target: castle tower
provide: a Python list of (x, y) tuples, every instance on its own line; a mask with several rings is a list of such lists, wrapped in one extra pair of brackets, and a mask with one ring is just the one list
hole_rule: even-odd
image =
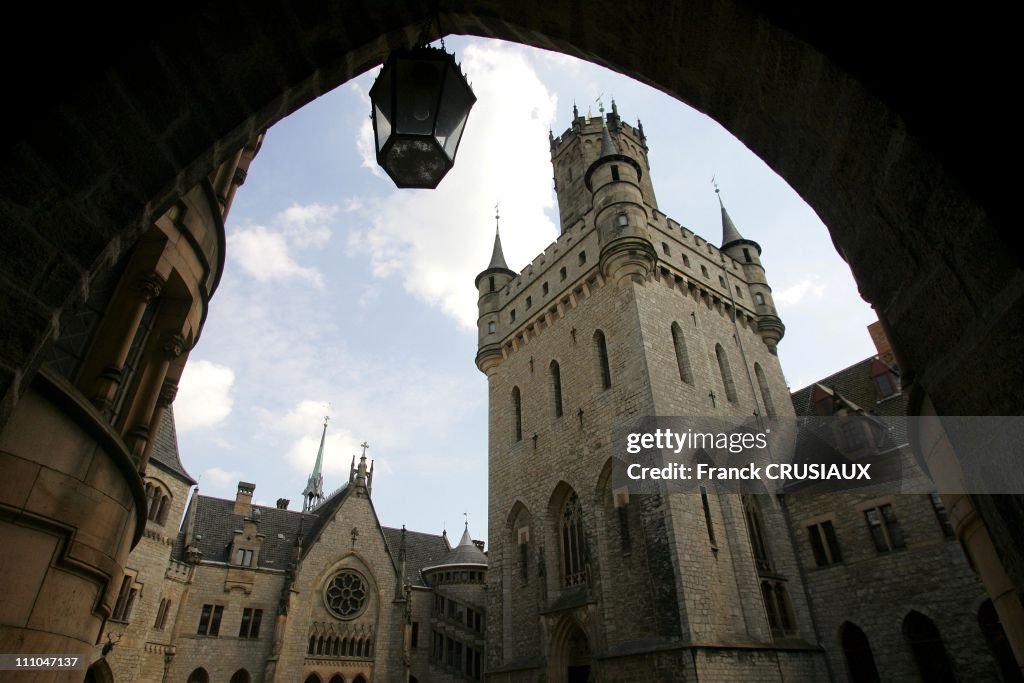
[(322, 503), (325, 499), (323, 488), (322, 464), (323, 460), (324, 446), (327, 424), (329, 418), (325, 417), (320, 445), (313, 470), (309, 476), (307, 481), (307, 485), (303, 491), (303, 511), (308, 512)]
[(478, 277), (480, 328), (477, 365), (488, 376), (489, 440), (488, 670), (514, 680), (679, 680), (714, 679), (716, 667), (725, 666), (736, 679), (789, 678), (815, 680), (827, 677), (812, 646), (816, 641), (795, 558), (779, 505), (768, 496), (719, 495), (710, 483), (700, 494), (635, 494), (613, 487), (612, 458), (624, 456), (614, 428), (627, 416), (708, 416), (793, 415), (774, 346), (783, 334), (771, 331), (769, 315), (777, 317), (755, 244), (730, 233), (723, 251), (657, 210), (642, 127), (623, 124), (614, 105), (611, 114), (593, 120), (575, 114), (569, 130), (550, 140), (562, 234), (517, 275), (499, 257)]

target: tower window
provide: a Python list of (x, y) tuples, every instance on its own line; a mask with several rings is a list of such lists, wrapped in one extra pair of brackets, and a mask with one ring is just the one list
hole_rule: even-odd
[(111, 620), (125, 622), (127, 623), (130, 619), (133, 605), (138, 593), (139, 584), (135, 584), (135, 577), (131, 575), (125, 575), (113, 610), (110, 617)]
[(748, 248), (744, 247), (742, 250), (744, 257), (745, 262), (747, 263), (751, 263), (752, 261), (749, 250)]
[(517, 310), (513, 309), (510, 312), (510, 322), (515, 322), (516, 320), (516, 311)]
[(770, 558), (765, 539), (759, 506), (756, 498), (746, 493), (742, 499), (744, 514), (745, 519), (757, 570), (759, 574), (763, 575), (772, 573)]
[(699, 487), (709, 541), (712, 548), (717, 548), (717, 544), (707, 491), (703, 485)]
[(571, 586), (589, 583), (589, 559), (587, 554), (583, 531), (582, 518), (582, 509), (575, 491), (571, 491), (567, 497), (562, 510), (561, 525), (562, 556), (565, 586)]
[(542, 283), (542, 294), (543, 296), (547, 296), (549, 292), (549, 286), (547, 282)]
[(488, 333), (493, 335), (496, 331), (496, 322), (491, 320), (488, 324)]
[(495, 289), (495, 281), (493, 276), (489, 276), (488, 281), (489, 279), (489, 291), (494, 293)]
[(670, 249), (668, 244), (663, 242), (662, 245), (663, 251), (665, 255), (670, 256), (671, 254)]
[(938, 493), (930, 493), (929, 496), (932, 506), (943, 533), (946, 538), (951, 538), (955, 537), (955, 532), (950, 521), (949, 517), (943, 502)]
[(612, 180), (617, 183), (620, 179), (618, 167), (616, 165), (612, 165), (611, 168)]
[(687, 350), (684, 334), (680, 325), (674, 321), (671, 327), (671, 332), (680, 379), (687, 384), (693, 384), (693, 377)]
[(513, 433), (514, 439), (517, 443), (522, 440), (522, 409), (520, 388), (514, 387), (512, 392), (513, 414)]
[(551, 380), (552, 384), (553, 402), (555, 418), (563, 416), (563, 408), (559, 364), (553, 360), (550, 365)]
[(724, 349), (720, 344), (716, 344), (715, 350), (721, 377), (728, 401), (733, 402), (737, 402), (737, 395), (728, 358)]
[(581, 251), (578, 257), (578, 261), (579, 265), (584, 265), (586, 262), (586, 255), (585, 251)]
[(736, 292), (738, 298), (742, 299), (743, 297), (742, 291), (739, 285), (738, 287), (738, 284), (735, 288)]
[(561, 267), (559, 272), (560, 276), (560, 281), (564, 281), (566, 279), (567, 275), (567, 271), (566, 267)]
[(530, 309), (532, 306), (532, 298), (531, 296), (527, 296), (525, 302), (526, 309)]
[(719, 278), (719, 282), (721, 287), (723, 288), (727, 288), (726, 282), (724, 277), (720, 275)]
[(683, 262), (685, 267), (690, 267), (690, 261), (688, 256), (684, 254), (682, 258), (683, 258)]
[(763, 294), (759, 292), (758, 292), (756, 293), (755, 294), (755, 301), (757, 305), (763, 305), (765, 304), (765, 300)]
[(617, 224), (621, 227), (625, 227), (629, 225), (629, 221), (627, 215), (623, 213), (617, 216)]
[(610, 388), (612, 383), (606, 340), (604, 333), (600, 330), (596, 330), (593, 338), (598, 366), (598, 370), (602, 384), (602, 388), (606, 390)]
[(842, 562), (842, 556), (832, 521), (825, 521), (818, 524), (807, 526), (808, 536), (817, 567), (823, 567)]
[(755, 363), (754, 367), (756, 379), (760, 390), (766, 413), (769, 416), (775, 416), (776, 412), (770, 392), (766, 376), (760, 364)]
[(705, 279), (709, 277), (709, 273), (707, 268), (703, 265), (701, 265), (701, 271), (702, 275)]
[(881, 554), (906, 547), (905, 539), (894, 512), (890, 504), (884, 504), (864, 511), (866, 521), (877, 552)]

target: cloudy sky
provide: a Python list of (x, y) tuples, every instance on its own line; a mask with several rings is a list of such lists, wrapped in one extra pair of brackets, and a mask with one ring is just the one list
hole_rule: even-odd
[(564, 56), (500, 42), (452, 37), (446, 41), (463, 65), (477, 96), (455, 167), (436, 191), (398, 190), (375, 164), (368, 96), (377, 69), (325, 95), (271, 129), (238, 194), (228, 221), (227, 265), (200, 342), (191, 355), (175, 406), (183, 462), (205, 494), (232, 498), (239, 479), (256, 483), (255, 501), (271, 505), (282, 496), (301, 509), (301, 493), (316, 455), (324, 415), (331, 415), (325, 450), (325, 490), (332, 491), (347, 481), (350, 460), (365, 440), (376, 463), (373, 499), (382, 524), (432, 532), (460, 530), (466, 512), (475, 538), (486, 538), (487, 432), (485, 377), (475, 368), (476, 274), (487, 266), (493, 241), (495, 203), (500, 201), (503, 246), (510, 267), (519, 270), (558, 235), (547, 132), (563, 133), (570, 124), (574, 100), (583, 114), (615, 99), (621, 116), (630, 122), (642, 119), (650, 147), (651, 173), (661, 211), (717, 245), (721, 238), (720, 215), (710, 179), (715, 175), (730, 214), (743, 235), (762, 244), (764, 265), (787, 331), (779, 355), (790, 386), (797, 389), (874, 353), (865, 326), (874, 319), (818, 217), (782, 179), (715, 122), (673, 99), (612, 72)]

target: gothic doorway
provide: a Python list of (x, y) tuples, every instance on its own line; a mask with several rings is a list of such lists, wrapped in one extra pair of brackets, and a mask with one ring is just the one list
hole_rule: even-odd
[(564, 628), (558, 630), (554, 636), (551, 652), (552, 654), (548, 676), (549, 681), (561, 683), (588, 683), (593, 680), (594, 670), (593, 654), (588, 636), (582, 628), (572, 619), (567, 619)]
[(114, 683), (114, 678), (111, 670), (105, 659), (100, 659), (93, 663), (86, 672), (85, 683)]

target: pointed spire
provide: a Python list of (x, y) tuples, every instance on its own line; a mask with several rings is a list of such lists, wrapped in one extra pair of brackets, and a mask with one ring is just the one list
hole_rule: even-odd
[(326, 430), (329, 417), (325, 415), (323, 430), (319, 449), (314, 468), (307, 480), (307, 485), (303, 492), (303, 511), (307, 512), (318, 506), (324, 501), (322, 467)]
[(495, 214), (496, 223), (495, 228), (495, 240), (491, 259), (489, 264), (487, 270), (496, 269), (509, 270), (505, 260), (500, 239), (500, 232), (499, 228), (500, 218), (499, 206), (497, 203), (495, 206), (496, 213)]
[(729, 245), (736, 242), (745, 241), (738, 231), (727, 211), (721, 198), (720, 190), (713, 176), (712, 183), (715, 189), (716, 196), (720, 204), (722, 221), (723, 236), (720, 248), (724, 249)]
[(602, 128), (602, 135), (601, 148), (599, 158), (603, 158), (605, 157), (619, 154), (617, 148), (612, 140), (606, 123), (603, 123)]

